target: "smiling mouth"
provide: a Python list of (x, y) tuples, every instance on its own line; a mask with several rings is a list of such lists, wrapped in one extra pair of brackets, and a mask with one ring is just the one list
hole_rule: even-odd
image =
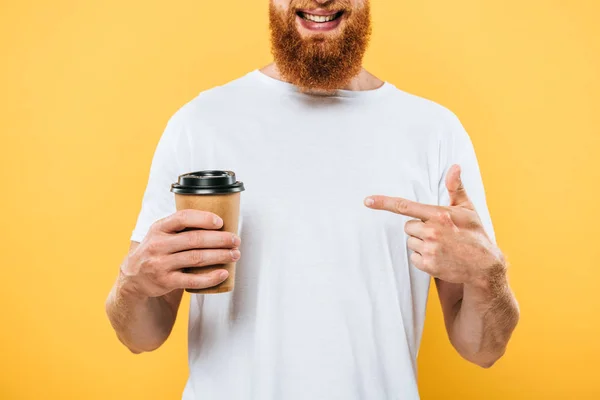
[(315, 23), (325, 23), (337, 20), (342, 16), (344, 12), (340, 11), (334, 14), (328, 15), (320, 15), (310, 14), (302, 11), (298, 11), (297, 14), (301, 19)]

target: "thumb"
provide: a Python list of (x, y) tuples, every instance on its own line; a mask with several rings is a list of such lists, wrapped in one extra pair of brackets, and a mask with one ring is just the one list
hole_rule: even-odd
[(451, 166), (451, 167), (446, 177), (446, 186), (449, 194), (450, 202), (450, 206), (460, 206), (468, 208), (473, 208), (465, 189), (461, 179), (461, 169), (459, 165), (455, 164)]

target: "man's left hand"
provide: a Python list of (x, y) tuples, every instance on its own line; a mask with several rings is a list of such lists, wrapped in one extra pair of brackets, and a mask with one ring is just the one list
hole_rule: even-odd
[(459, 165), (453, 165), (447, 175), (446, 184), (450, 199), (450, 206), (436, 206), (423, 204), (405, 199), (383, 196), (371, 196), (365, 199), (365, 205), (373, 209), (384, 210), (414, 218), (406, 223), (405, 231), (409, 236), (407, 245), (413, 252), (410, 258), (414, 266), (436, 278), (447, 282), (467, 284), (476, 287), (487, 288), (489, 284), (498, 280), (499, 276), (505, 274), (505, 265), (504, 258), (499, 248), (490, 240), (476, 211), (465, 190), (460, 177), (461, 171)]

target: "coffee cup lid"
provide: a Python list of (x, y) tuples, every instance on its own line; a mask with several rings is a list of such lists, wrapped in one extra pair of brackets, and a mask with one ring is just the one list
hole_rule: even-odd
[(171, 192), (181, 194), (222, 194), (240, 192), (245, 190), (243, 183), (236, 180), (234, 171), (220, 170), (205, 170), (179, 175), (178, 182), (171, 185)]

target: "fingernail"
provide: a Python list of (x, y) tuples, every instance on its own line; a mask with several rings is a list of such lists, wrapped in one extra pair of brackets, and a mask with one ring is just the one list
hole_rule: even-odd
[(221, 218), (217, 216), (215, 216), (213, 220), (214, 220), (214, 224), (218, 226), (220, 226), (223, 222)]
[(372, 206), (374, 204), (374, 200), (372, 198), (368, 197), (367, 199), (366, 197), (365, 204), (367, 206)]
[(239, 250), (231, 250), (230, 252), (233, 260), (236, 260), (240, 258), (241, 254)]
[(237, 247), (241, 243), (241, 239), (237, 236), (235, 234), (233, 235), (232, 236), (232, 244)]
[(222, 271), (221, 273), (220, 271), (219, 278), (222, 280), (226, 279), (228, 276), (229, 275), (227, 271)]

